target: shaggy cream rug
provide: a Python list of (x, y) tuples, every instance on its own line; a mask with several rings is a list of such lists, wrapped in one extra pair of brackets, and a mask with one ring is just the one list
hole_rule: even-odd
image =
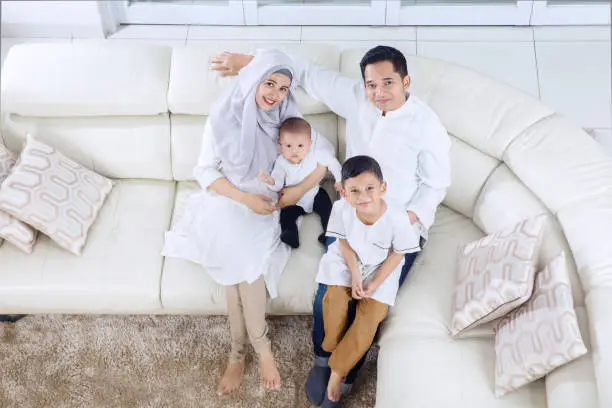
[[(37, 315), (24, 318), (12, 326), (0, 330), (0, 407), (5, 408), (133, 408), (196, 408), (260, 408), (311, 407), (303, 389), (312, 358), (310, 335), (312, 317), (308, 316), (270, 317), (270, 334), (282, 379), (282, 389), (277, 392), (261, 390), (258, 380), (257, 361), (252, 353), (248, 355), (245, 381), (241, 389), (231, 396), (220, 398), (216, 396), (217, 382), (224, 368), (229, 347), (229, 332), (226, 318), (221, 316), (99, 316)], [(374, 407), (376, 376), (376, 350), (372, 350), (353, 391), (342, 406), (353, 408)]]

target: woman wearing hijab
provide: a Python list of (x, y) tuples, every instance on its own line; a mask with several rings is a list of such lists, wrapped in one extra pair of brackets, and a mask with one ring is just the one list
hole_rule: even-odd
[[(259, 172), (270, 172), (280, 151), (278, 140), (280, 126), (284, 120), (301, 115), (293, 94), (297, 85), (290, 62), (283, 54), (276, 51), (267, 51), (259, 54), (248, 67), (242, 70), (234, 87), (216, 103), (212, 110), (205, 128), (200, 156), (193, 174), (203, 190), (190, 198), (183, 216), (171, 231), (167, 232), (163, 255), (182, 258), (200, 264), (217, 283), (226, 287), (228, 316), (232, 342), (228, 365), (219, 385), (218, 394), (228, 394), (239, 387), (243, 378), (246, 334), (259, 357), (261, 384), (268, 389), (280, 389), (280, 377), (271, 350), (265, 318), (266, 304), (266, 288), (272, 298), (277, 297), (277, 284), (290, 254), (290, 248), (280, 242), (279, 212), (274, 204), (278, 197), (258, 179)], [(305, 189), (313, 187), (321, 178), (309, 177)]]

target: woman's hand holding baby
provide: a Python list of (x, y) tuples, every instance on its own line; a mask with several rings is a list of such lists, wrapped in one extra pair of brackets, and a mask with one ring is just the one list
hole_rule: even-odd
[(274, 211), (279, 210), (277, 206), (273, 204), (273, 200), (266, 196), (261, 194), (245, 193), (242, 198), (241, 202), (254, 212), (258, 214), (264, 215), (268, 215), (273, 213)]

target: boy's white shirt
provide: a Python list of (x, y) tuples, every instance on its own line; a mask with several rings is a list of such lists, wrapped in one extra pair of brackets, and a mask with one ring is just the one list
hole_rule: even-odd
[[(339, 200), (334, 203), (327, 229), (326, 235), (337, 238), (324, 255), (320, 263), (316, 281), (324, 284), (351, 287), (352, 283), (351, 274), (339, 248), (338, 239), (345, 239), (357, 256), (363, 280), (367, 282), (372, 278), (380, 266), (388, 257), (391, 251), (402, 254), (411, 253), (420, 251), (418, 234), (412, 229), (408, 215), (402, 208), (397, 208), (388, 202), (386, 211), (373, 225), (366, 225), (358, 219), (355, 209), (346, 200)], [(399, 285), (399, 280), (404, 260), (403, 258), (399, 265), (385, 280), (373, 294), (372, 298), (388, 305), (393, 305)]]
[(380, 164), (388, 186), (385, 199), (416, 214), (420, 221), (419, 229), (423, 237), (427, 239), (427, 232), (434, 222), (436, 209), (445, 197), (447, 189), (450, 185), (450, 138), (435, 112), (415, 96), (410, 94), (404, 105), (395, 111), (386, 112), (385, 116), (368, 99), (362, 82), (345, 76), (337, 72), (319, 67), (302, 58), (292, 57), (299, 83), (310, 96), (324, 103), (337, 114), (346, 119), (346, 159), (358, 155), (368, 155), (376, 159)]
[[(269, 188), (274, 191), (279, 191), (284, 187), (289, 187), (297, 185), (301, 182), (316, 169), (317, 165), (320, 164), (327, 167), (337, 181), (341, 181), (341, 166), (334, 154), (333, 145), (324, 137), (312, 131), (312, 143), (309, 151), (304, 159), (298, 164), (293, 164), (280, 154), (276, 160), (271, 175), (275, 182), (274, 186), (269, 184)], [(320, 189), (319, 184), (304, 194), (297, 204), (303, 208), (306, 213), (313, 212), (313, 207), (314, 199)]]

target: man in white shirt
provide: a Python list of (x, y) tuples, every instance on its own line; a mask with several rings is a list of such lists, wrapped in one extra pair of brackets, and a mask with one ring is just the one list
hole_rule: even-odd
[[(358, 155), (370, 155), (380, 163), (387, 184), (386, 198), (407, 211), (413, 226), (420, 234), (424, 243), (427, 238), (427, 232), (434, 222), (436, 210), (443, 199), (450, 184), (450, 138), (436, 114), (423, 102), (409, 92), (411, 80), (404, 55), (397, 49), (386, 46), (377, 46), (366, 53), (360, 63), (363, 82), (349, 78), (337, 72), (313, 65), (307, 60), (294, 57), (293, 61), (299, 83), (312, 97), (324, 103), (337, 114), (346, 120), (346, 159)], [(308, 377), (306, 388), (309, 398), (313, 404), (328, 407), (340, 406), (324, 398), (330, 371), (326, 361), (330, 355), (321, 348), (324, 337), (322, 301), (327, 285), (320, 284), (313, 304), (313, 342), (315, 354), (315, 363)], [(234, 75), (254, 57), (241, 54), (224, 53), (212, 59), (213, 69), (221, 71), (221, 75)], [(342, 388), (343, 395), (351, 389), (358, 372), (365, 360), (365, 356), (347, 376)], [(401, 285), (417, 254), (407, 254), (399, 285)]]

